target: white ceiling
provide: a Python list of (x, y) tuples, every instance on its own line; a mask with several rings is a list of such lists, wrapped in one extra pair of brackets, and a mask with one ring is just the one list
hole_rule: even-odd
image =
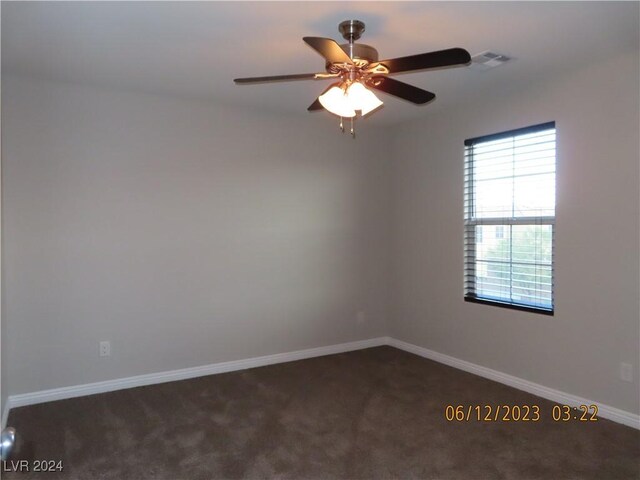
[(515, 58), (513, 62), (485, 72), (464, 68), (406, 74), (399, 79), (437, 93), (435, 102), (419, 107), (385, 95), (385, 107), (371, 116), (372, 123), (396, 122), (425, 115), (481, 95), (499, 95), (503, 89), (536, 81), (639, 47), (639, 2), (211, 2), (207, 3), (163, 2), (3, 2), (2, 7), (2, 72), (182, 96), (248, 106), (265, 111), (296, 112), (307, 115), (306, 108), (329, 81), (313, 81), (237, 86), (231, 80), (236, 77), (315, 72), (323, 70), (324, 60), (301, 40), (303, 36), (321, 36), (339, 39), (337, 24), (344, 19), (364, 20), (368, 28), (360, 41), (375, 46), (383, 59), (454, 47), (464, 47), (473, 55), (489, 49)]

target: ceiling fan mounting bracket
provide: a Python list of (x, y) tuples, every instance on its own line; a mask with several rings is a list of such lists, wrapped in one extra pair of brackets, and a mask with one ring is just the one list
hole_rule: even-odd
[(344, 39), (345, 39), (351, 43), (354, 41), (359, 39), (365, 30), (365, 26), (364, 22), (357, 20), (347, 20), (340, 23), (338, 29)]

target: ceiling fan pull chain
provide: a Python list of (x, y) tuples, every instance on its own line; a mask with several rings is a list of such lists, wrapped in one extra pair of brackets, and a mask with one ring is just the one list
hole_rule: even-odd
[(345, 131), (343, 121), (343, 117), (340, 117), (340, 122), (339, 126), (342, 133), (346, 132)]
[(354, 117), (351, 117), (351, 125), (350, 132), (353, 139), (355, 139), (355, 134), (354, 121)]

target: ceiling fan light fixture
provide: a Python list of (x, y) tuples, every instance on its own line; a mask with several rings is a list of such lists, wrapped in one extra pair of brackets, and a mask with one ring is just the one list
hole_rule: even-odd
[(347, 95), (343, 89), (338, 86), (334, 86), (318, 98), (319, 101), (326, 110), (338, 116), (348, 118), (354, 117), (356, 113), (351, 104)]
[(383, 105), (382, 101), (378, 99), (376, 95), (359, 82), (354, 82), (349, 87), (347, 91), (347, 96), (353, 110), (359, 110), (363, 116), (369, 113)]

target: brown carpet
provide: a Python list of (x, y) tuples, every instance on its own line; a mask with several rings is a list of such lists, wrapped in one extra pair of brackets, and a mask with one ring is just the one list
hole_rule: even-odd
[[(80, 479), (199, 479), (250, 478), (329, 479), (333, 478), (512, 479), (640, 479), (640, 431), (608, 421), (558, 423), (551, 421), (552, 402), (387, 346), (348, 353), (26, 407), (12, 410), (8, 424), (17, 428), (19, 439), (13, 459), (61, 459), (64, 463), (64, 473), (26, 473), (4, 472), (3, 479), (53, 478)], [(446, 422), (444, 415), (446, 405), (540, 405), (540, 422)]]

